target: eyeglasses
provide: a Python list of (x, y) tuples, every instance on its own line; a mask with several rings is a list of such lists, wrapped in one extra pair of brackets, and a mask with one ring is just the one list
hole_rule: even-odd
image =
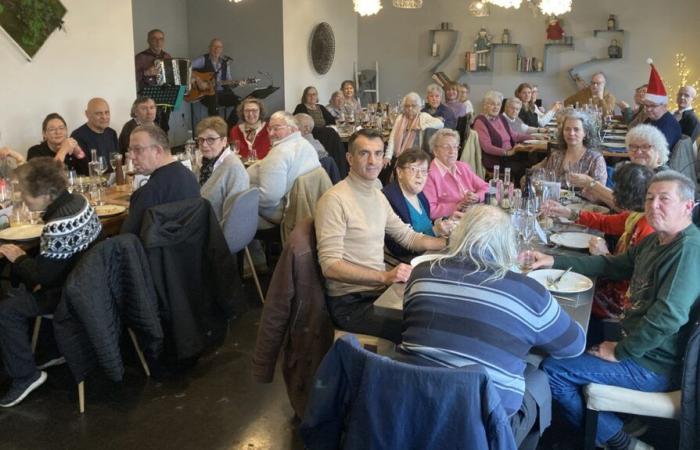
[(440, 144), (435, 146), (438, 148), (439, 148), (447, 150), (458, 150), (459, 148), (460, 147), (456, 144)]
[(604, 83), (606, 82), (595, 81), (591, 81), (590, 85), (595, 85), (597, 86), (606, 84)]
[(222, 139), (222, 137), (218, 136), (216, 137), (211, 137), (201, 138), (199, 137), (195, 139), (196, 145), (200, 146), (204, 143), (205, 143), (210, 146), (214, 144), (217, 140)]
[(291, 125), (273, 125), (275, 126), (270, 126), (268, 127), (269, 131), (275, 131), (275, 132), (285, 128), (287, 128)]
[(66, 126), (59, 126), (61, 127), (52, 128), (48, 128), (46, 129), (46, 133), (53, 133), (57, 132), (64, 131), (67, 129)]
[(141, 154), (147, 149), (152, 147), (156, 147), (156, 145), (151, 144), (153, 145), (139, 146), (129, 146), (127, 150), (129, 151), (127, 152), (134, 155)]
[(649, 152), (653, 149), (653, 145), (639, 145), (629, 144), (628, 147), (629, 151), (634, 152), (640, 150), (644, 152)]
[(427, 176), (428, 172), (428, 169), (424, 168), (420, 168), (413, 166), (405, 166), (400, 169), (405, 170), (406, 170), (413, 176), (415, 176), (419, 174), (423, 176)]

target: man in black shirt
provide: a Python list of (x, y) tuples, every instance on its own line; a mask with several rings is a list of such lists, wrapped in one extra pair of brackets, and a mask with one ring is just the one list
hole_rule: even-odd
[(143, 125), (134, 129), (130, 136), (130, 142), (128, 155), (133, 161), (135, 172), (142, 175), (150, 175), (148, 182), (133, 193), (130, 200), (129, 214), (122, 226), (121, 233), (139, 234), (144, 213), (151, 207), (162, 204), (200, 197), (200, 187), (194, 174), (172, 156), (167, 136), (164, 131), (154, 125)]
[(93, 98), (88, 103), (85, 113), (87, 120), (85, 124), (73, 131), (71, 135), (78, 143), (86, 154), (88, 161), (92, 161), (91, 150), (96, 148), (98, 157), (104, 157), (105, 164), (107, 165), (107, 172), (111, 171), (109, 164), (109, 157), (110, 153), (119, 151), (117, 134), (115, 130), (109, 127), (110, 121), (110, 111), (109, 106), (105, 100), (101, 98)]

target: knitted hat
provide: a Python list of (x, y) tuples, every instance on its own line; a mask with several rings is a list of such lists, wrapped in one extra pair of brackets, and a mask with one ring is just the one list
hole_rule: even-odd
[(645, 99), (656, 104), (668, 104), (668, 96), (662, 81), (655, 67), (651, 58), (646, 60), (651, 67), (650, 75), (646, 94), (645, 95)]

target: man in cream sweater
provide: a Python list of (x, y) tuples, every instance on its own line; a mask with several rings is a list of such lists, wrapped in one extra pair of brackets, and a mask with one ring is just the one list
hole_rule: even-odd
[(377, 178), (383, 166), (384, 145), (380, 134), (374, 130), (364, 129), (357, 132), (351, 137), (347, 157), (350, 167), (349, 176), (326, 192), (318, 202), (315, 218), (318, 257), (321, 268), (326, 280), (328, 309), (335, 325), (344, 330), (382, 337), (399, 343), (401, 339), (401, 323), (374, 315), (373, 302), (387, 287), (396, 282), (406, 282), (411, 272), (411, 266), (402, 263), (388, 271), (383, 260), (384, 237), (386, 232), (402, 246), (414, 251), (441, 250), (446, 244), (444, 239), (431, 237), (415, 232), (395, 214), (382, 192)]

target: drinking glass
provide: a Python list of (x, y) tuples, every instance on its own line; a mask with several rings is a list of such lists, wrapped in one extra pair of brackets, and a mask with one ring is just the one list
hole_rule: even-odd
[(233, 153), (237, 155), (239, 155), (239, 146), (238, 141), (234, 141), (236, 140), (230, 142), (230, 147)]
[(253, 147), (251, 147), (249, 152), (248, 159), (248, 163), (255, 163), (257, 160), (257, 150)]
[(121, 156), (119, 153), (115, 152), (111, 152), (109, 155), (110, 168), (111, 167), (113, 171), (117, 171), (116, 170), (121, 161)]
[(528, 243), (524, 242), (520, 242), (518, 248), (518, 258), (517, 256), (518, 267), (522, 273), (526, 273), (532, 270), (532, 265), (535, 261), (532, 247)]
[(73, 193), (74, 190), (77, 183), (78, 185), (78, 179), (76, 171), (73, 169), (68, 169), (67, 173), (66, 173), (68, 184), (68, 191), (72, 193)]

